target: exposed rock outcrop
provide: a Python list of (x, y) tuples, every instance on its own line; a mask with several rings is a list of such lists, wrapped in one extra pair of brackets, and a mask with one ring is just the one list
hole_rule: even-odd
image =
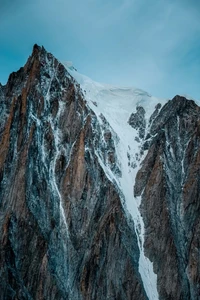
[(140, 140), (141, 139), (143, 139), (145, 135), (146, 122), (145, 117), (145, 111), (143, 107), (141, 106), (137, 106), (136, 108), (137, 112), (136, 113), (132, 113), (130, 117), (128, 122), (134, 129), (138, 130)]
[[(133, 224), (128, 223), (116, 188), (107, 178), (99, 162), (95, 153), (96, 149), (115, 171), (116, 165), (115, 161), (116, 157), (112, 135), (106, 125), (105, 132), (101, 132), (95, 115), (87, 106), (81, 91), (79, 87), (61, 64), (43, 48), (35, 45), (31, 56), (25, 66), (17, 72), (10, 75), (7, 85), (1, 89), (0, 100), (5, 106), (1, 114), (0, 169), (0, 278), (0, 299), (66, 299), (147, 299), (138, 269), (139, 252)], [(101, 139), (105, 140), (102, 149), (98, 149)]]
[(200, 295), (199, 282), (200, 284), (200, 263), (198, 254), (199, 248), (198, 240), (200, 224), (199, 174), (200, 167), (199, 162), (199, 155), (200, 137), (199, 133), (200, 117), (200, 108), (193, 102), (177, 95), (173, 100), (168, 102), (153, 121), (151, 126), (150, 133), (153, 137), (146, 157), (142, 164), (142, 167), (136, 176), (135, 195), (142, 195), (142, 202), (141, 209), (146, 228), (145, 241), (146, 254), (154, 264), (154, 269), (158, 276), (158, 287), (160, 299), (199, 299)]

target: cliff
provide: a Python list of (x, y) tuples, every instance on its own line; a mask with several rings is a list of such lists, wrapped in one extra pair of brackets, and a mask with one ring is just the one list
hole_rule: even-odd
[(6, 85), (0, 87), (1, 118), (0, 131), (0, 299), (64, 299), (76, 300), (83, 299), (128, 299), (132, 300), (145, 299), (200, 299), (200, 278), (199, 239), (200, 229), (199, 212), (200, 208), (199, 189), (200, 160), (199, 143), (200, 108), (196, 103), (179, 96), (170, 101), (161, 101), (140, 90), (124, 89), (98, 84), (81, 75), (74, 69), (63, 65), (42, 47), (35, 45), (32, 54), (25, 65), (17, 72), (11, 74)]

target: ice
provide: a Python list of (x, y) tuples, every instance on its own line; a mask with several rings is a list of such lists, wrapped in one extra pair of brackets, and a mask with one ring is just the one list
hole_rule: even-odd
[(149, 118), (155, 109), (155, 107), (158, 103), (165, 104), (167, 100), (158, 99), (139, 89), (124, 87), (119, 87), (98, 83), (83, 75), (75, 71), (75, 69), (66, 65), (67, 70), (71, 75), (80, 85), (89, 106), (95, 113), (100, 123), (102, 122), (100, 116), (103, 114), (113, 131), (118, 137), (118, 141), (115, 140), (115, 146), (117, 157), (120, 163), (121, 167), (122, 176), (118, 176), (111, 171), (109, 166), (105, 165), (97, 151), (96, 152), (99, 162), (103, 169), (109, 180), (116, 184), (120, 190), (125, 200), (122, 203), (126, 211), (128, 211), (134, 221), (140, 253), (139, 264), (139, 270), (149, 300), (154, 300), (158, 299), (157, 284), (157, 276), (153, 270), (153, 265), (144, 253), (144, 223), (139, 208), (141, 201), (140, 197), (134, 199), (133, 191), (136, 175), (140, 167), (140, 163), (144, 157), (144, 153), (142, 158), (140, 154), (141, 143), (136, 142), (137, 131), (131, 127), (128, 123), (129, 118), (132, 113), (136, 112), (136, 106), (142, 106), (145, 110), (145, 117), (148, 125)]

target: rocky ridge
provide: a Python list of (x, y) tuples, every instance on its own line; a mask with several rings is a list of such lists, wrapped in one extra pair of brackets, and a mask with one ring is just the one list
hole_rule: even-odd
[(139, 298), (147, 299), (146, 295), (138, 268), (138, 262), (139, 252), (133, 225), (128, 224), (116, 189), (106, 176), (95, 153), (97, 148), (102, 157), (110, 163), (115, 171), (112, 137), (104, 124), (105, 131), (99, 130), (97, 119), (95, 115), (87, 106), (79, 86), (61, 64), (43, 48), (35, 46), (32, 54), (24, 68), (11, 75), (6, 86), (3, 100), (6, 105), (6, 114), (4, 118), (0, 151), (0, 200), (1, 211), (0, 226), (1, 233), (0, 254), (1, 277), (0, 286), (2, 299), (102, 299), (102, 294), (105, 299)]

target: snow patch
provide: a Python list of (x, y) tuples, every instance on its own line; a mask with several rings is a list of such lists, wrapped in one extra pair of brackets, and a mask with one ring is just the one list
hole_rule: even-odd
[(139, 208), (141, 201), (140, 197), (134, 198), (133, 191), (136, 175), (140, 167), (140, 163), (144, 157), (145, 154), (141, 155), (141, 143), (134, 139), (138, 136), (138, 132), (129, 125), (128, 122), (130, 115), (136, 111), (136, 106), (142, 106), (145, 110), (145, 115), (147, 126), (151, 115), (155, 111), (155, 106), (159, 103), (165, 104), (168, 100), (160, 100), (139, 89), (117, 87), (92, 81), (91, 79), (86, 76), (80, 74), (73, 69), (69, 68), (65, 65), (70, 74), (80, 85), (90, 108), (93, 110), (97, 117), (101, 126), (102, 124), (102, 114), (110, 126), (113, 132), (118, 138), (114, 139), (116, 154), (121, 166), (121, 172), (122, 176), (118, 176), (112, 172), (108, 165), (105, 165), (97, 150), (96, 152), (99, 162), (108, 178), (112, 182), (117, 185), (125, 200), (125, 204), (121, 201), (125, 208), (130, 214), (134, 222), (137, 236), (139, 251), (140, 249), (139, 270), (147, 295), (150, 300), (158, 300), (157, 283), (157, 276), (153, 270), (153, 265), (144, 253), (144, 233), (145, 235), (144, 223)]

